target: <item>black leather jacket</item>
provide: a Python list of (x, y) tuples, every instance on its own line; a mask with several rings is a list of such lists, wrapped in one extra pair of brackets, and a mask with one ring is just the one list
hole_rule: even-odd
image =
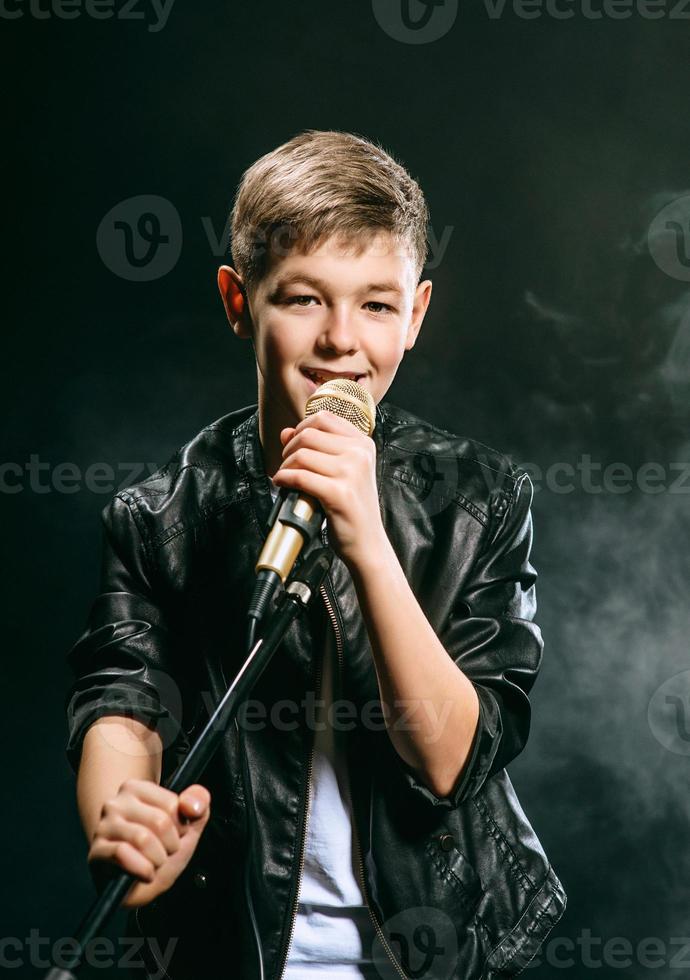
[[(448, 653), (476, 686), (481, 713), (471, 756), (451, 796), (440, 798), (419, 780), (394, 749), (381, 715), (371, 649), (349, 570), (336, 556), (321, 597), (293, 625), (254, 689), (253, 697), (266, 707), (265, 718), (232, 725), (202, 780), (212, 794), (212, 814), (189, 866), (169, 891), (130, 915), (130, 924), (162, 945), (177, 939), (165, 976), (185, 980), (224, 975), (246, 979), (257, 977), (257, 958), (243, 885), (248, 885), (261, 939), (266, 980), (280, 980), (292, 935), (303, 856), (313, 731), (307, 723), (305, 691), (318, 691), (324, 630), (335, 630), (339, 665), (336, 694), (357, 706), (354, 725), (346, 737), (357, 861), (377, 937), (373, 956), (381, 977), (438, 980), (511, 977), (523, 970), (565, 910), (566, 895), (520, 805), (504, 767), (524, 748), (530, 728), (530, 691), (540, 666), (544, 641), (534, 620), (536, 572), (530, 563), (532, 486), (528, 474), (492, 448), (444, 431), (384, 401), (376, 417), (377, 479), (383, 524), (418, 601)], [(256, 405), (228, 414), (204, 429), (154, 475), (115, 495), (102, 512), (104, 528), (102, 583), (84, 632), (67, 656), (76, 676), (66, 698), (69, 725), (68, 758), (76, 772), (85, 730), (100, 715), (118, 713), (155, 721), (164, 745), (162, 782), (172, 773), (245, 658), (245, 617), (272, 502), (260, 446)], [(251, 780), (255, 810), (248, 819), (246, 777)]]

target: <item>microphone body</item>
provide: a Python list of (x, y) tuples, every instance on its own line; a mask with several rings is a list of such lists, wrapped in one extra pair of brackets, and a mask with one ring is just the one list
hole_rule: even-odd
[[(250, 618), (258, 622), (262, 617), (269, 602), (279, 583), (285, 583), (302, 551), (318, 534), (324, 520), (324, 511), (318, 500), (310, 495), (281, 487), (269, 519), (269, 532), (255, 567), (258, 578), (249, 611)], [(375, 425), (375, 404), (372, 395), (354, 380), (343, 378), (335, 378), (318, 387), (308, 399), (305, 410), (305, 418), (321, 410), (326, 409), (352, 422), (360, 430), (371, 436)]]
[(284, 584), (298, 557), (305, 542), (310, 542), (320, 529), (324, 519), (324, 512), (318, 500), (310, 495), (283, 487), (280, 490), (269, 520), (269, 532), (254, 570), (269, 569), (277, 573)]

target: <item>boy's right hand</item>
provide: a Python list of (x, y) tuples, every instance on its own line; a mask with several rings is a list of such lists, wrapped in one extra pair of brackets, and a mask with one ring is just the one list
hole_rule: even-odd
[(127, 779), (122, 784), (116, 796), (106, 800), (90, 846), (87, 859), (94, 879), (111, 878), (119, 869), (128, 871), (141, 879), (130, 890), (122, 903), (124, 909), (144, 906), (171, 887), (190, 860), (210, 816), (210, 793), (201, 784), (193, 784), (178, 795), (150, 780)]

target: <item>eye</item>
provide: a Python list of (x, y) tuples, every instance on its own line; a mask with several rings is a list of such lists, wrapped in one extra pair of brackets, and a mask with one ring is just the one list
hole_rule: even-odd
[(374, 301), (370, 301), (364, 305), (371, 307), (379, 307), (371, 312), (378, 313), (386, 311), (389, 312), (393, 312), (393, 307), (387, 304), (380, 302)]
[(309, 295), (299, 295), (297, 296), (287, 297), (285, 301), (287, 305), (294, 305), (303, 306), (308, 305), (301, 301), (308, 301), (316, 298)]

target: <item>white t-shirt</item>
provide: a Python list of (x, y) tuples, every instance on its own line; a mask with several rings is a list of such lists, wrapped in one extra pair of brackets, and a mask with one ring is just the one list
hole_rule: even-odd
[(329, 717), (329, 708), (333, 700), (333, 682), (336, 665), (336, 646), (333, 630), (326, 631), (320, 700), (314, 713), (316, 725), (304, 858), (294, 930), (283, 980), (359, 980), (380, 977), (371, 960), (375, 930), (359, 884), (352, 834), (352, 808), (343, 740), (347, 733), (334, 728)]

